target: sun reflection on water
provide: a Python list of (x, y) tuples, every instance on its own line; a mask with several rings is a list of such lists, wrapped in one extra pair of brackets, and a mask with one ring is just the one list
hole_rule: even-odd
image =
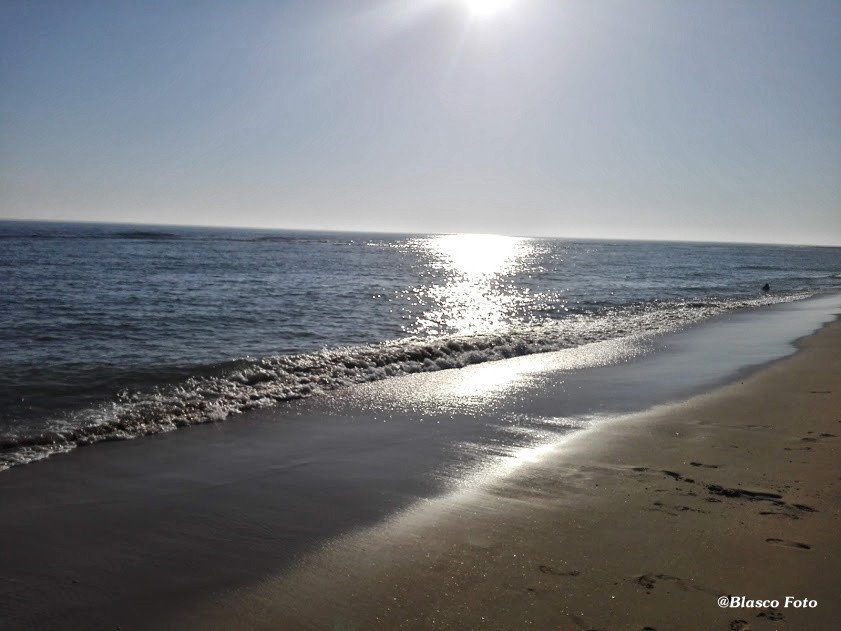
[(493, 235), (469, 234), (452, 234), (435, 237), (429, 240), (427, 246), (432, 253), (438, 255), (439, 259), (451, 270), (473, 279), (484, 278), (505, 273), (513, 270), (526, 254), (528, 239), (524, 238)]
[(493, 235), (453, 234), (422, 239), (417, 243), (425, 255), (432, 272), (432, 282), (425, 288), (426, 308), (415, 323), (416, 332), (435, 335), (445, 333), (464, 335), (503, 331), (513, 321), (513, 313), (529, 290), (513, 282), (515, 276), (525, 271), (535, 251), (533, 239)]

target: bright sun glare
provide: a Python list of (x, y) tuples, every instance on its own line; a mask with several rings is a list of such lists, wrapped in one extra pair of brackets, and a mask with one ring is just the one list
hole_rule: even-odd
[(512, 0), (463, 0), (468, 9), (473, 16), (482, 18), (487, 17), (491, 17), (508, 8), (512, 5)]

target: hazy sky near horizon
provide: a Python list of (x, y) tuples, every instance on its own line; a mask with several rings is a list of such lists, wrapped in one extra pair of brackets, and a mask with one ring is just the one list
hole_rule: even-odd
[(483, 18), (467, 8), (467, 0), (81, 1), (10, 1), (0, 6), (0, 218), (427, 232), (478, 232), (548, 236), (753, 241), (841, 245), (841, 1), (771, 0), (510, 0), (509, 6)]

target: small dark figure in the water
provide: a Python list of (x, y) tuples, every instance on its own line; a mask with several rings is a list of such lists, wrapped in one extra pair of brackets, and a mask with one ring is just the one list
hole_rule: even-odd
[(765, 283), (762, 288), (763, 292), (767, 292), (766, 293), (770, 291), (770, 285), (767, 283)]

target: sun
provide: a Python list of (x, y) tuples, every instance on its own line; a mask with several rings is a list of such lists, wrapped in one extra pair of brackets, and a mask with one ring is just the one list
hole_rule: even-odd
[(482, 18), (491, 17), (496, 15), (511, 6), (513, 0), (462, 0), (473, 17)]

